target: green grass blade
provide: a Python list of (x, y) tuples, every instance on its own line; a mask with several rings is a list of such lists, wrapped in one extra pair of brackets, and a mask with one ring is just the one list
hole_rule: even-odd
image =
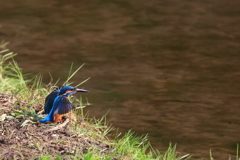
[(82, 68), (84, 64), (83, 64), (75, 70), (68, 78), (64, 83), (63, 86), (68, 85), (69, 85), (69, 80)]
[(76, 85), (76, 87), (77, 87), (84, 83), (90, 79), (90, 77), (88, 78)]

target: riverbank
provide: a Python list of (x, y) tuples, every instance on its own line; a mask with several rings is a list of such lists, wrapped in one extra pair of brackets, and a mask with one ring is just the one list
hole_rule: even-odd
[(80, 82), (91, 76), (91, 80), (80, 86), (92, 91), (86, 96), (92, 105), (83, 110), (89, 113), (89, 117), (100, 117), (108, 112), (107, 118), (120, 132), (124, 133), (131, 129), (142, 135), (149, 134), (149, 139), (153, 148), (162, 151), (167, 150), (170, 142), (177, 145), (178, 151), (184, 154), (191, 153), (193, 159), (203, 158), (208, 160), (210, 148), (215, 159), (228, 159), (229, 155), (234, 158), (236, 151), (236, 144), (240, 142), (238, 134), (240, 130), (240, 100), (239, 96), (240, 84), (240, 76), (239, 72), (240, 64), (240, 23), (235, 23), (240, 20), (240, 0), (234, 0), (230, 2), (222, 1), (178, 1), (174, 0), (164, 1), (136, 1), (118, 0), (108, 1), (104, 0), (90, 1), (23, 1), (13, 0), (2, 2), (0, 8), (1, 25), (0, 38), (10, 42), (9, 49), (20, 54), (15, 59), (23, 70), (23, 73), (44, 74), (43, 83), (49, 83), (48, 71), (56, 81), (60, 76), (62, 83), (68, 75), (69, 67), (73, 61), (76, 66), (85, 65), (71, 81)]
[[(146, 136), (137, 136), (130, 131), (127, 133), (121, 136), (108, 125), (104, 115), (101, 119), (89, 118), (85, 115), (82, 108), (83, 104), (81, 99), (73, 98), (75, 106), (81, 108), (73, 112), (77, 115), (77, 121), (71, 121), (66, 117), (65, 122), (56, 125), (39, 123), (38, 120), (43, 117), (42, 113), (44, 101), (47, 95), (56, 85), (52, 83), (46, 85), (41, 82), (41, 75), (37, 75), (30, 79), (26, 79), (18, 65), (12, 58), (17, 55), (7, 50), (0, 50), (0, 73), (1, 77), (0, 90), (0, 145), (0, 155), (1, 159), (82, 159), (86, 160), (97, 159), (185, 159), (189, 158), (189, 155), (182, 156), (176, 152), (176, 146), (169, 146), (169, 149), (163, 153), (153, 150)], [(75, 72), (68, 77), (68, 82)], [(109, 140), (108, 136), (115, 137)], [(110, 135), (114, 133), (115, 136)], [(79, 67), (76, 71), (80, 69)]]

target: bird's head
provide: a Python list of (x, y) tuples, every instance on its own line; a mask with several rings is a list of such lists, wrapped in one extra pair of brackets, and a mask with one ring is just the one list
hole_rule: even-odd
[(61, 88), (59, 94), (57, 95), (63, 95), (64, 94), (69, 95), (73, 94), (77, 92), (89, 92), (89, 91), (81, 89), (76, 88), (71, 86), (65, 86)]

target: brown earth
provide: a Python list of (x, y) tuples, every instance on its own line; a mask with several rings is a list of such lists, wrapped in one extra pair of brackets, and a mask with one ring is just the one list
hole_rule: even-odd
[[(77, 155), (80, 160), (84, 157), (79, 157), (80, 153), (87, 153), (89, 149), (97, 149), (104, 154), (110, 150), (111, 146), (98, 141), (92, 138), (79, 133), (73, 132), (71, 128), (76, 125), (82, 128), (87, 126), (88, 122), (74, 122), (70, 123), (62, 128), (55, 129), (54, 131), (50, 131), (57, 126), (55, 125), (45, 124), (39, 123), (31, 119), (29, 115), (20, 115), (15, 118), (11, 117), (6, 118), (0, 122), (0, 159), (8, 160), (11, 159), (36, 159), (41, 157), (47, 155), (52, 158), (56, 156), (64, 155), (65, 159), (69, 159)], [(12, 115), (9, 113), (15, 113), (22, 106), (23, 102), (18, 102), (17, 105), (11, 96), (2, 94), (1, 93), (0, 98), (1, 113), (0, 117), (4, 117), (5, 114), (9, 116)], [(37, 106), (29, 106), (31, 109)], [(97, 131), (100, 132), (100, 130)], [(51, 153), (51, 155), (48, 154)]]
[[(13, 0), (9, 1), (0, 0), (0, 20), (3, 25), (0, 30), (0, 37), (10, 42), (9, 48), (18, 53), (17, 61), (25, 72), (37, 72), (46, 73), (51, 72), (55, 79), (61, 78), (66, 79), (71, 61), (77, 65), (86, 64), (73, 81), (77, 83), (91, 76), (91, 79), (83, 86), (92, 92), (87, 97), (93, 105), (87, 109), (91, 116), (100, 117), (108, 112), (108, 119), (123, 132), (131, 129), (142, 134), (149, 134), (153, 146), (161, 151), (166, 150), (170, 141), (178, 144), (178, 151), (183, 154), (192, 153), (194, 158), (209, 158), (209, 150), (211, 149), (215, 159), (227, 159), (229, 155), (233, 158), (236, 153), (236, 146), (240, 141), (239, 135), (240, 129), (240, 98), (239, 94), (240, 86), (240, 22), (240, 0), (234, 0), (200, 0), (193, 1), (185, 0), (153, 0), (149, 1), (143, 0), (134, 1), (124, 0), (105, 0), (87, 1), (81, 0), (59, 1), (34, 1), (30, 0), (22, 1)], [(48, 83), (48, 77), (44, 80)]]

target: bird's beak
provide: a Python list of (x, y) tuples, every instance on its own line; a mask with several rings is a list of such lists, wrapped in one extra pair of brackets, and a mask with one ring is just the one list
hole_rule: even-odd
[(90, 92), (88, 90), (80, 89), (76, 89), (76, 92)]

